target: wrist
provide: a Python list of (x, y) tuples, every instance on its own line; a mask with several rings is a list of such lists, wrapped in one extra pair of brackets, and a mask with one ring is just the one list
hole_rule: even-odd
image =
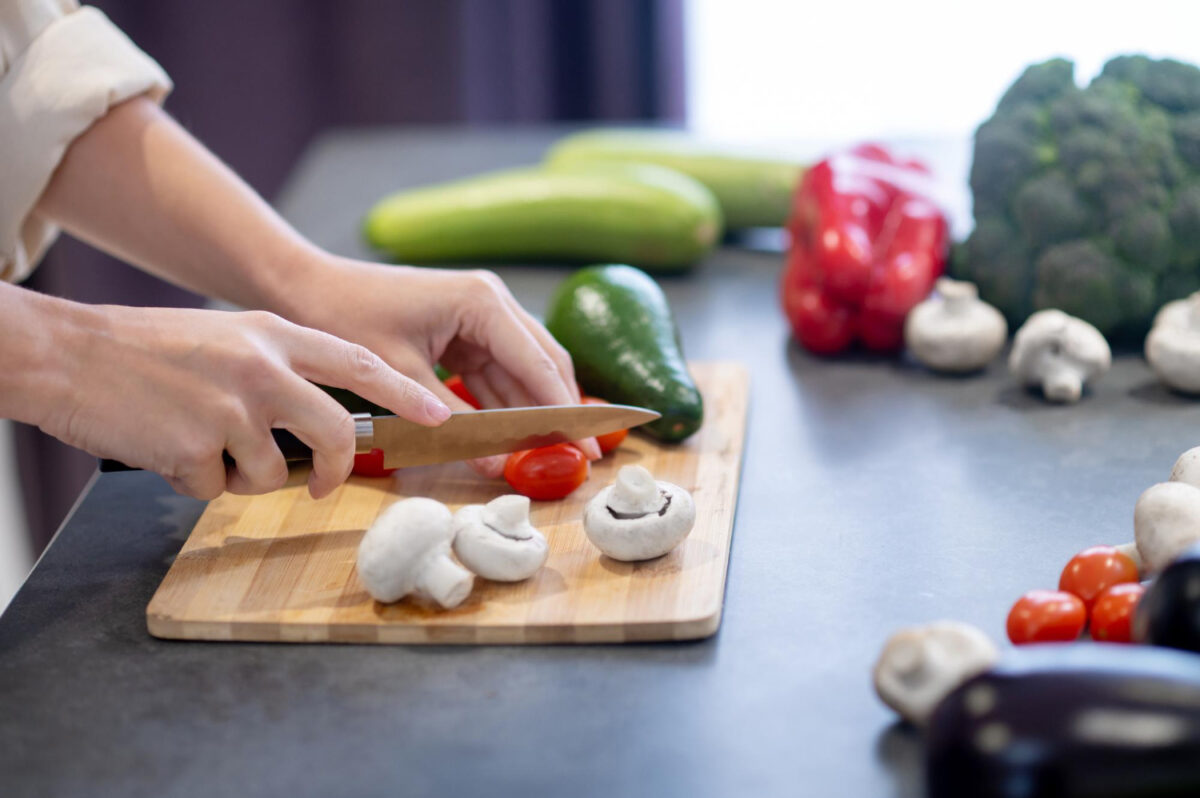
[(44, 428), (48, 418), (55, 413), (69, 409), (75, 399), (71, 363), (85, 360), (84, 350), (95, 326), (91, 320), (96, 314), (96, 308), (6, 285), (0, 298), (0, 312), (4, 319), (0, 329), (0, 416)]

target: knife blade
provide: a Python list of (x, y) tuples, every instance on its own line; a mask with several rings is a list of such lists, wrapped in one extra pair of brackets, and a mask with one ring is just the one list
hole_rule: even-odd
[[(379, 447), (384, 453), (384, 467), (395, 468), (457, 461), (551, 445), (638, 426), (661, 417), (656, 411), (625, 405), (595, 404), (511, 408), (458, 412), (438, 427), (426, 427), (397, 416), (375, 416), (356, 414), (356, 452), (363, 453)], [(312, 450), (287, 430), (273, 430), (272, 434), (286, 460), (293, 462), (311, 460)], [(101, 472), (140, 470), (106, 458), (99, 463)], [(226, 463), (233, 462), (226, 453)]]

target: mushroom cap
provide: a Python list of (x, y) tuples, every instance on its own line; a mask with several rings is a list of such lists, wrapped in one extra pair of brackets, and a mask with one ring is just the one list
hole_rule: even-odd
[(1195, 447), (1186, 451), (1177, 458), (1169, 478), (1170, 482), (1181, 482), (1200, 489), (1200, 447)]
[(1189, 393), (1200, 393), (1200, 291), (1186, 298), (1167, 303), (1157, 314), (1152, 328), (1146, 339), (1144, 349), (1146, 358), (1154, 372), (1163, 383), (1179, 391)]
[(1003, 348), (1007, 335), (1007, 324), (1002, 314), (994, 307), (978, 299), (975, 284), (940, 277), (935, 286), (936, 293), (913, 308), (905, 321), (904, 330), (906, 346), (917, 360), (931, 369), (950, 372), (973, 371), (986, 366)]
[(485, 505), (466, 505), (454, 515), (454, 552), (463, 565), (478, 575), (494, 581), (510, 582), (523, 580), (532, 576), (542, 567), (548, 556), (548, 545), (544, 536), (528, 522), (529, 502), (528, 497), (510, 495), (497, 498)]
[(432, 499), (416, 497), (399, 500), (389, 507), (371, 524), (360, 544), (357, 553), (357, 576), (373, 597), (384, 603), (396, 601), (415, 590), (424, 563), (438, 555), (448, 555), (453, 534), (451, 513), (446, 506)]
[[(1016, 333), (1009, 361), (1010, 370), (1025, 386), (1041, 385), (1049, 399), (1070, 400), (1078, 398), (1078, 389), (1102, 376), (1111, 367), (1111, 351), (1102, 334), (1093, 325), (1058, 310), (1043, 310), (1032, 314)], [(1076, 391), (1054, 389), (1073, 382)]]
[(998, 649), (982, 631), (966, 623), (946, 620), (899, 630), (888, 639), (873, 670), (875, 688), (882, 701), (915, 726), (924, 726), (935, 708), (948, 694), (968, 679), (989, 669), (998, 659)]
[(1141, 494), (1135, 506), (1134, 517), (1135, 541), (1147, 572), (1155, 573), (1161, 570), (1192, 544), (1200, 542), (1200, 489), (1184, 482), (1167, 482), (1153, 485)]
[(584, 529), (590, 541), (606, 555), (613, 559), (623, 561), (637, 561), (655, 558), (667, 554), (682, 542), (691, 531), (695, 520), (695, 505), (690, 493), (673, 483), (658, 481), (655, 485), (664, 497), (661, 507), (635, 518), (618, 518), (612, 513), (624, 511), (613, 508), (610, 502), (615, 486), (608, 485), (589, 501), (584, 511)]

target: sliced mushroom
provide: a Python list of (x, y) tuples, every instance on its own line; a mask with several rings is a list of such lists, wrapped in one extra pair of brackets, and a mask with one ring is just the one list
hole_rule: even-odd
[(1009, 361), (1010, 372), (1026, 387), (1040, 387), (1047, 400), (1058, 402), (1074, 402), (1080, 399), (1084, 387), (1093, 383), (1106, 373), (1111, 365), (1111, 351), (1102, 334), (1093, 325), (1058, 310), (1043, 310), (1033, 314), (1016, 333)]
[(1200, 392), (1200, 291), (1184, 299), (1167, 303), (1156, 315), (1153, 326), (1145, 341), (1145, 355), (1153, 371), (1164, 384), (1178, 391), (1195, 394)]
[(584, 528), (589, 540), (607, 556), (620, 561), (636, 561), (659, 557), (673, 550), (691, 532), (695, 519), (695, 507), (691, 495), (679, 486), (663, 481), (656, 481), (649, 471), (639, 465), (628, 465), (621, 468), (613, 485), (607, 486), (588, 502), (584, 515)]
[(966, 680), (989, 669), (998, 660), (998, 650), (989, 638), (977, 628), (965, 623), (946, 620), (900, 630), (887, 640), (873, 671), (875, 689), (883, 702), (916, 726), (923, 727), (940, 701)]
[(384, 603), (394, 602), (411, 594), (446, 608), (457, 606), (470, 594), (474, 577), (450, 558), (453, 520), (449, 509), (441, 503), (427, 498), (407, 498), (393, 504), (380, 515), (367, 531), (360, 544), (357, 555), (357, 575), (373, 598)]
[(915, 358), (930, 369), (947, 372), (966, 372), (978, 370), (987, 365), (1003, 348), (1007, 334), (1007, 324), (1002, 314), (995, 308), (979, 299), (976, 285), (941, 277), (935, 284), (935, 294), (912, 309), (906, 319), (904, 329), (906, 346)]
[(455, 534), (453, 548), (459, 560), (469, 569), (478, 575), (494, 581), (512, 582), (524, 580), (534, 575), (546, 561), (548, 554), (547, 539), (529, 522), (530, 499), (519, 495), (506, 495), (497, 498), (485, 505), (467, 505), (460, 509), (454, 516)]

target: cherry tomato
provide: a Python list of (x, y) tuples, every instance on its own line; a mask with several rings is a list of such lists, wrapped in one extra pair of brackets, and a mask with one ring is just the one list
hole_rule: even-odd
[(1087, 619), (1087, 613), (1083, 601), (1073, 594), (1061, 591), (1032, 590), (1023, 595), (1014, 605), (1007, 618), (1007, 633), (1010, 640), (1017, 645), (1038, 642), (1065, 642), (1077, 639), (1082, 631)]
[(509, 456), (504, 469), (504, 476), (509, 485), (520, 494), (539, 501), (559, 499), (571, 493), (588, 478), (588, 463), (584, 454), (567, 442), (550, 446), (516, 452)]
[(443, 381), (446, 387), (450, 389), (453, 393), (476, 410), (482, 409), (482, 405), (466, 386), (460, 375), (452, 375)]
[(1136, 582), (1115, 584), (1102, 592), (1095, 600), (1091, 608), (1090, 632), (1093, 640), (1118, 643), (1131, 643), (1131, 621), (1137, 606), (1145, 590), (1144, 586)]
[(384, 467), (384, 453), (382, 449), (376, 448), (368, 452), (355, 455), (352, 474), (367, 477), (385, 477), (390, 475), (397, 469)]
[(1077, 595), (1089, 609), (1098, 596), (1110, 586), (1121, 583), (1138, 582), (1139, 576), (1137, 566), (1131, 558), (1111, 546), (1102, 545), (1088, 548), (1078, 553), (1068, 563), (1060, 576), (1059, 589)]
[[(615, 449), (624, 441), (629, 431), (624, 429), (596, 436), (601, 452), (605, 454)], [(600, 398), (588, 396), (583, 396), (582, 399), (583, 404), (610, 404), (605, 400)]]

